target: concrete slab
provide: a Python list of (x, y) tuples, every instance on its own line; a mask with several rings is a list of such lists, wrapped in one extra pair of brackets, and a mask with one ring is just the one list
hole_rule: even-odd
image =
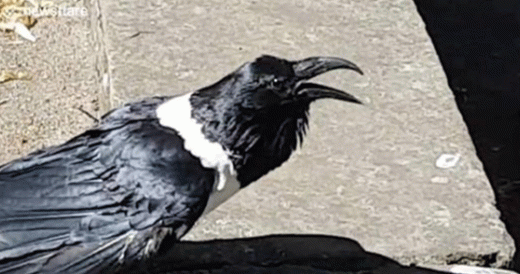
[[(322, 76), (317, 80), (347, 90), (365, 102), (366, 106), (355, 106), (329, 100), (312, 105), (310, 131), (302, 148), (282, 167), (240, 193), (201, 221), (186, 238), (192, 240), (241, 237), (279, 233), (319, 233), (350, 237), (357, 240), (368, 250), (395, 258), (404, 263), (447, 264), (453, 257), (479, 264), (480, 255), (490, 255), (493, 259), (490, 265), (500, 266), (510, 259), (514, 248), (494, 206), (494, 197), (448, 88), (445, 77), (422, 22), (411, 1), (277, 1), (159, 0), (155, 1), (122, 0), (118, 1), (99, 1), (109, 65), (111, 105), (115, 107), (128, 101), (159, 94), (180, 94), (212, 83), (245, 62), (265, 53), (293, 59), (317, 55), (339, 56), (354, 61), (364, 69), (366, 75), (361, 77), (350, 72), (338, 71)], [(444, 153), (460, 157), (451, 168), (438, 168), (435, 163)]]
[[(169, 0), (139, 1), (68, 1), (54, 1), (62, 5), (87, 7), (89, 14), (86, 18), (68, 17), (43, 18), (32, 31), (40, 39), (35, 43), (16, 43), (7, 35), (0, 33), (0, 68), (28, 71), (33, 80), (0, 84), (0, 162), (4, 162), (41, 147), (60, 143), (92, 125), (92, 120), (79, 111), (79, 107), (96, 115), (122, 103), (157, 94), (179, 94), (212, 83), (244, 62), (266, 53), (294, 59), (315, 55), (342, 56), (359, 64), (367, 74), (363, 77), (342, 71), (327, 74), (316, 80), (350, 91), (367, 103), (361, 107), (330, 101), (320, 102), (312, 106), (310, 132), (301, 150), (285, 165), (240, 193), (200, 222), (186, 238), (194, 240), (264, 235), (275, 233), (319, 233), (354, 238), (368, 251), (384, 254), (405, 263), (443, 264), (452, 260), (478, 264), (483, 255), (493, 259), (488, 264), (501, 266), (511, 257), (513, 245), (498, 217), (491, 191), (454, 103), (434, 51), (411, 1), (288, 1), (267, 2), (234, 0), (230, 1)], [(435, 163), (442, 153), (461, 155), (453, 167), (444, 169), (435, 168)]]

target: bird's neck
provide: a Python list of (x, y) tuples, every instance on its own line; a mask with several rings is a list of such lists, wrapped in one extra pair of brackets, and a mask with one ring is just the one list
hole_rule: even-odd
[(191, 116), (200, 125), (203, 135), (209, 140), (220, 144), (228, 154), (237, 173), (237, 178), (243, 187), (255, 181), (287, 160), (300, 142), (304, 136), (308, 121), (307, 117), (309, 105), (287, 105), (261, 109), (251, 109), (245, 108), (223, 96), (209, 96), (196, 92), (191, 95), (190, 100), (192, 108)]

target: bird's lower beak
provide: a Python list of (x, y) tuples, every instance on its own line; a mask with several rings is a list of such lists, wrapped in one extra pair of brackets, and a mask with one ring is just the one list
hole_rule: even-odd
[[(310, 57), (293, 63), (293, 67), (296, 76), (300, 81), (309, 79), (326, 72), (337, 69), (348, 69), (353, 70), (363, 75), (363, 73), (359, 67), (350, 61), (339, 58), (331, 57)], [(336, 99), (361, 104), (361, 102), (353, 96), (340, 90), (325, 86), (313, 83), (300, 82), (296, 88), (296, 93), (300, 98), (304, 97), (310, 100), (314, 100), (326, 98)]]
[(336, 99), (350, 102), (359, 104), (363, 103), (352, 95), (337, 89), (314, 83), (302, 82), (297, 87), (297, 96), (301, 98), (303, 97), (308, 100), (313, 101), (319, 99), (326, 99), (324, 98)]

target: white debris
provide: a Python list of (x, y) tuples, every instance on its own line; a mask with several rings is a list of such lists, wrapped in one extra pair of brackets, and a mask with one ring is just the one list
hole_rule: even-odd
[(436, 167), (444, 169), (451, 168), (455, 166), (457, 164), (461, 157), (461, 154), (457, 153), (458, 154), (443, 154), (437, 159), (436, 163)]
[(13, 31), (22, 37), (32, 42), (36, 42), (36, 38), (29, 30), (25, 25), (19, 22), (16, 22), (12, 25), (14, 25), (14, 27)]

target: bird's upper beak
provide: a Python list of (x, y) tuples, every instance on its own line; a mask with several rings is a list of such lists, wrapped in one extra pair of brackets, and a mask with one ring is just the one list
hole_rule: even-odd
[[(307, 80), (328, 71), (339, 69), (348, 69), (353, 70), (363, 75), (363, 73), (359, 67), (350, 61), (339, 58), (331, 57), (310, 57), (293, 63), (293, 67), (295, 74), (299, 81)], [(299, 98), (303, 97), (311, 101), (319, 99), (328, 98), (336, 99), (355, 103), (362, 104), (359, 100), (353, 96), (347, 93), (337, 89), (318, 84), (306, 82), (299, 82), (296, 87), (296, 93)]]

